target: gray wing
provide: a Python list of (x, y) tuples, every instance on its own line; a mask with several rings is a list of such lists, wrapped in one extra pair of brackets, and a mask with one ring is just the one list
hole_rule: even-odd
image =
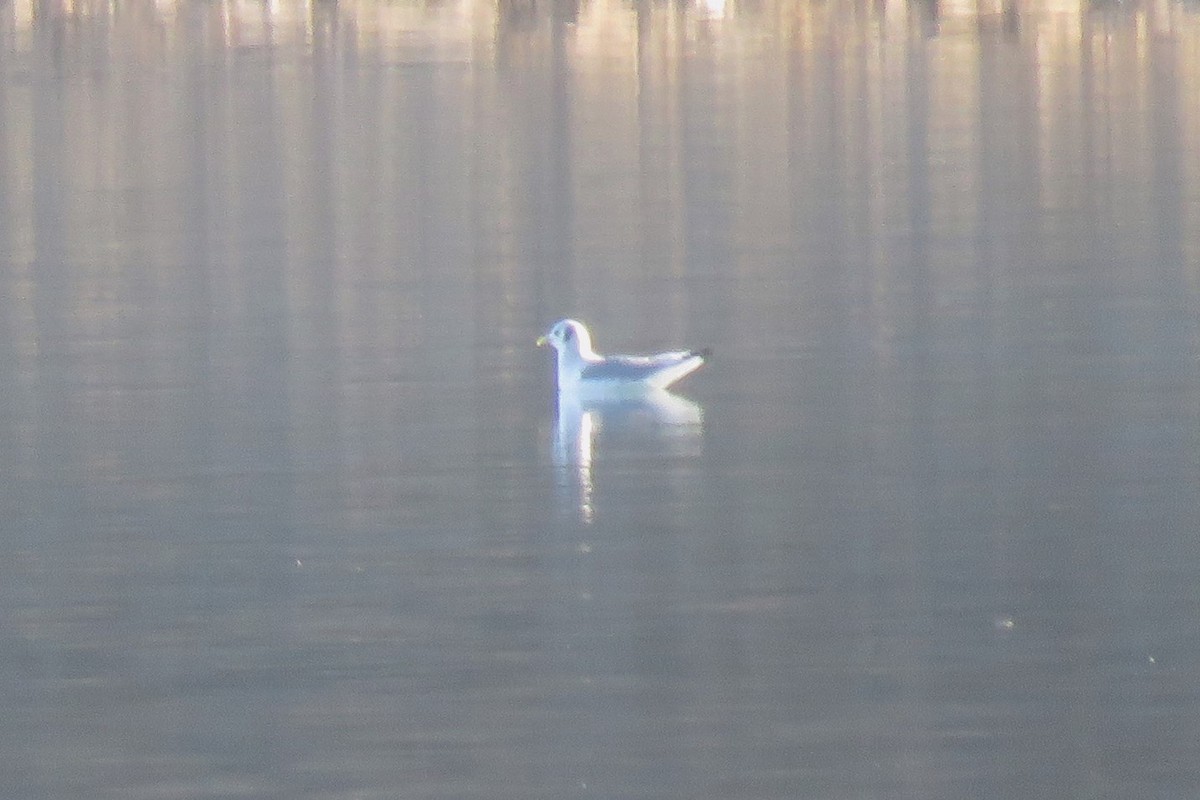
[(666, 366), (677, 363), (681, 359), (675, 358), (666, 361), (666, 356), (675, 354), (664, 354), (663, 356), (649, 357), (619, 356), (611, 356), (585, 367), (581, 373), (581, 378), (588, 380), (611, 381), (637, 381), (646, 379)]
[(655, 379), (662, 378), (668, 383), (691, 371), (703, 363), (706, 353), (694, 351), (678, 351), (649, 356), (608, 356), (601, 361), (585, 366), (581, 373), (581, 379), (589, 381), (638, 382), (667, 385)]

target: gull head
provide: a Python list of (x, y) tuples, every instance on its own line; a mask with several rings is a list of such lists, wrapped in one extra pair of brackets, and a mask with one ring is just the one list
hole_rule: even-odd
[(560, 362), (565, 361), (569, 363), (597, 358), (591, 346), (590, 335), (585, 325), (577, 320), (569, 319), (563, 319), (553, 324), (547, 332), (537, 340), (537, 346), (550, 345), (557, 349)]

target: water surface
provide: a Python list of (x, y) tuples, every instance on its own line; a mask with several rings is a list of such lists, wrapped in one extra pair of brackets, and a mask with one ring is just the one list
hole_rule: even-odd
[[(489, 6), (463, 3), (6, 5), (0, 13), (0, 753), (5, 797), (554, 798), (1184, 798), (1200, 792), (1200, 131), (1200, 21), (1189, 4), (611, 3)], [(717, 357), (665, 403), (557, 405), (550, 356), (532, 343), (551, 321), (567, 314), (588, 321), (601, 351), (712, 345)]]

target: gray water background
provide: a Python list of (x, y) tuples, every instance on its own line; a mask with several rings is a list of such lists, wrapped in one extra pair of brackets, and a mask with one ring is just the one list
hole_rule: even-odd
[[(1197, 798), (1200, 786), (1200, 17), (1191, 3), (1009, 4), (798, 2), (520, 4), (13, 3), (0, 10), (0, 798), (39, 798)], [(602, 352), (711, 345), (716, 359), (682, 384), (677, 405), (556, 410), (551, 357), (532, 341), (565, 314), (587, 320)]]

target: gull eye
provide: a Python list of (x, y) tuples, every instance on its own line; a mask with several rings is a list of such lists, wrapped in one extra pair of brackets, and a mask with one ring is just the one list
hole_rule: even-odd
[(570, 341), (573, 335), (573, 331), (571, 327), (565, 327), (561, 338), (565, 341)]

